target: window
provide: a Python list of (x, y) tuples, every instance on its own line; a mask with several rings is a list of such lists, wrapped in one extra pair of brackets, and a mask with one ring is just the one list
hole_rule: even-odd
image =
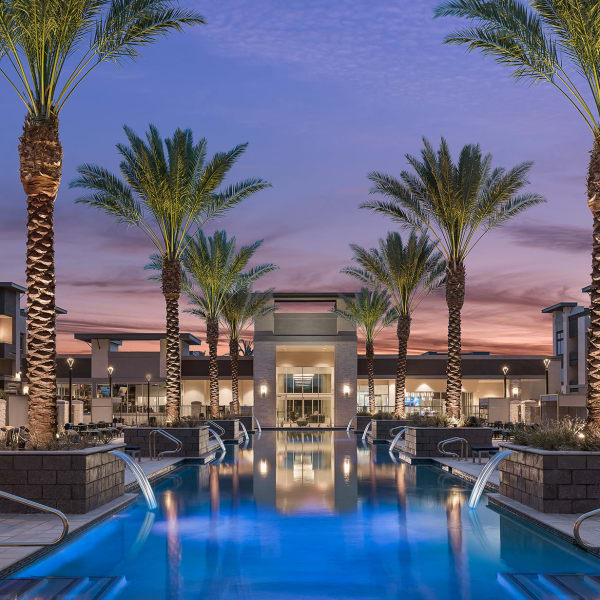
[(564, 331), (561, 330), (556, 332), (556, 355), (558, 356), (562, 356), (564, 352)]

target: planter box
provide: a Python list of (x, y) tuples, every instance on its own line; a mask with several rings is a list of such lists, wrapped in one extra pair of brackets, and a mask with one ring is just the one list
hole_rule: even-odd
[(365, 428), (372, 419), (372, 416), (368, 415), (356, 415), (354, 419), (354, 429), (355, 433), (363, 433)]
[(385, 419), (373, 419), (372, 424), (367, 436), (370, 441), (375, 442), (384, 442), (392, 440), (397, 431), (390, 433), (390, 430), (396, 427), (408, 426), (412, 425), (412, 421), (404, 419), (393, 419), (389, 420)]
[[(0, 489), (10, 493), (60, 510), (66, 513), (84, 514), (123, 495), (124, 491), (124, 475), (125, 463), (119, 458), (109, 453), (110, 450), (121, 449), (123, 445), (111, 445), (71, 451), (0, 451)], [(0, 512), (20, 513), (40, 511), (12, 501), (0, 499)]]
[[(221, 436), (224, 442), (234, 442), (239, 443), (240, 439), (243, 439), (243, 433), (241, 427), (239, 427), (239, 418), (233, 419), (212, 419), (213, 422), (216, 423), (225, 429), (225, 433)], [(216, 432), (220, 434), (220, 430), (216, 429)]]
[(504, 448), (514, 452), (499, 464), (500, 476), (500, 494), (545, 513), (583, 513), (600, 507), (600, 452), (570, 451), (549, 451), (506, 443), (499, 445)]
[[(167, 456), (171, 457), (198, 457), (206, 454), (209, 450), (209, 432), (205, 429), (190, 427), (178, 427), (176, 428), (165, 428), (166, 431), (181, 441), (183, 445), (182, 451)], [(124, 440), (126, 445), (139, 446), (143, 457), (150, 457), (149, 438), (151, 432), (158, 428), (149, 427), (129, 427), (124, 429)], [(174, 443), (158, 433), (156, 437), (156, 446), (157, 454), (163, 451), (174, 449)]]
[[(451, 428), (433, 427), (409, 427), (405, 436), (405, 444), (404, 451), (416, 457), (438, 457), (442, 456), (438, 451), (437, 446), (440, 441), (453, 437), (461, 437), (467, 440), (471, 445), (480, 446), (492, 446), (492, 429), (485, 427), (476, 427), (472, 428), (462, 427)], [(450, 451), (460, 453), (460, 443), (446, 445), (446, 449)]]

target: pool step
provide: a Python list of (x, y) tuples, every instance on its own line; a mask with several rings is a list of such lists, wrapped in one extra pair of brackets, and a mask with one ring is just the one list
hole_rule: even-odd
[(110, 600), (126, 583), (125, 577), (120, 576), (112, 577), (83, 577), (79, 578), (61, 577), (17, 578), (0, 580), (0, 600)]
[(536, 573), (498, 573), (498, 580), (515, 598), (531, 600), (554, 600), (558, 598), (566, 600), (600, 600), (600, 575), (593, 575), (577, 573), (548, 574)]

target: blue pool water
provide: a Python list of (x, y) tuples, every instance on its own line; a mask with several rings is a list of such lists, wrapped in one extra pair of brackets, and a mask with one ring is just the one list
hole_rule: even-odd
[(116, 596), (130, 600), (156, 598), (177, 599), (371, 599), (508, 598), (507, 592), (498, 581), (499, 572), (600, 572), (600, 560), (516, 519), (487, 508), (484, 496), (476, 514), (466, 507), (470, 486), (433, 466), (394, 465), (383, 446), (363, 448), (361, 442), (343, 432), (264, 432), (247, 450), (229, 447), (227, 459), (219, 466), (187, 465), (172, 473), (155, 487), (160, 510), (149, 514), (142, 499), (16, 575), (20, 576), (124, 576), (128, 584)]

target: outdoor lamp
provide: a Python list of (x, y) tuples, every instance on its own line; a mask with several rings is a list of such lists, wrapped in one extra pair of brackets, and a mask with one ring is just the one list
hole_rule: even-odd
[(112, 398), (112, 375), (114, 371), (114, 367), (113, 366), (109, 366), (108, 365), (107, 370), (109, 377), (109, 397)]
[(147, 374), (145, 377), (147, 381), (147, 408), (148, 426), (150, 423), (150, 383), (152, 376), (151, 374)]
[(504, 376), (504, 398), (508, 397), (507, 396), (507, 374), (509, 370), (509, 367), (506, 365), (502, 367), (502, 371)]
[(20, 381), (21, 379), (21, 371), (17, 371), (15, 374), (15, 379), (16, 381)]
[(348, 385), (344, 385), (343, 388), (343, 392), (346, 398), (349, 396), (350, 392), (350, 388)]
[(545, 367), (545, 394), (548, 395), (549, 393), (549, 367), (552, 361), (548, 358), (544, 358), (543, 363)]
[(505, 376), (506, 376), (509, 370), (509, 367), (505, 365), (505, 366), (502, 367), (502, 371)]
[(260, 387), (260, 391), (261, 395), (263, 398), (266, 396), (267, 390), (267, 386), (265, 385), (261, 385)]
[(22, 391), (23, 395), (28, 395), (29, 391), (29, 386), (25, 385), (24, 387), (23, 385)]

